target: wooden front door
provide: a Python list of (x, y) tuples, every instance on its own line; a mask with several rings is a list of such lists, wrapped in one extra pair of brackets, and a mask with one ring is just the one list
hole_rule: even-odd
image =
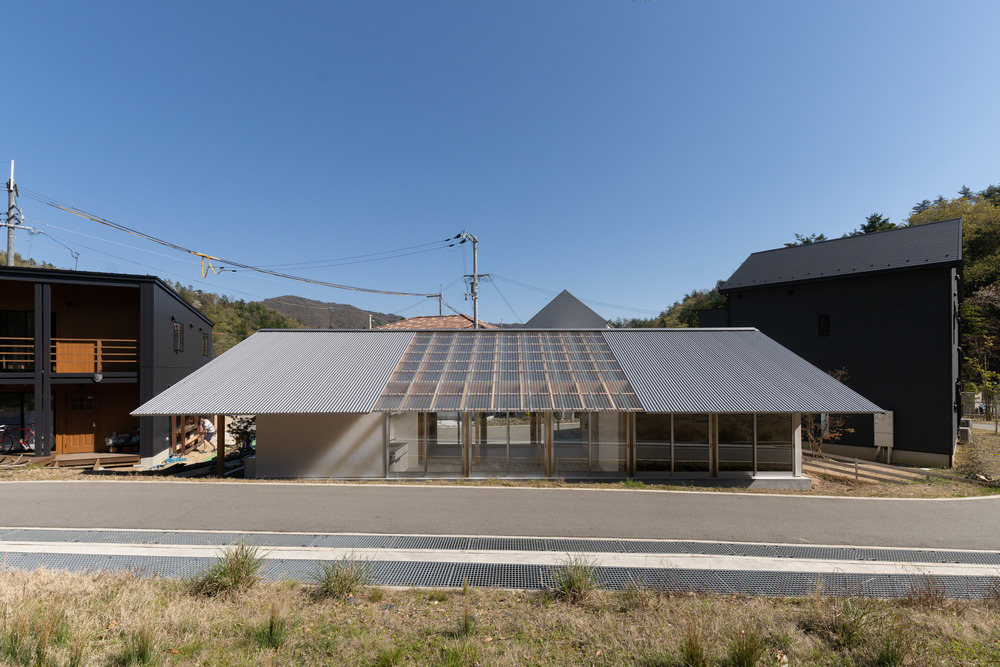
[(74, 393), (66, 393), (66, 405), (63, 411), (65, 424), (61, 434), (59, 452), (64, 454), (96, 451), (97, 431), (97, 413), (94, 395), (89, 393)]

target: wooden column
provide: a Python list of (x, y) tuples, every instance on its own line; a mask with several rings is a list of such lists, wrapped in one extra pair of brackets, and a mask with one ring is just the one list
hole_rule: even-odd
[(718, 414), (710, 414), (710, 448), (709, 463), (712, 477), (717, 477), (718, 473)]
[(553, 428), (552, 430), (553, 417), (552, 412), (547, 412), (544, 417), (544, 426), (545, 432), (544, 436), (545, 448), (545, 465), (547, 477), (552, 477), (553, 459)]
[(215, 415), (217, 447), (217, 460), (216, 471), (219, 478), (225, 478), (225, 415)]
[(171, 455), (175, 454), (177, 450), (177, 419), (176, 415), (172, 415), (169, 417), (170, 421), (170, 451)]
[(470, 471), (469, 460), (470, 462), (470, 451), (471, 421), (471, 413), (460, 413), (462, 427), (460, 436), (462, 441), (461, 451), (462, 459), (462, 473), (463, 477), (469, 477)]

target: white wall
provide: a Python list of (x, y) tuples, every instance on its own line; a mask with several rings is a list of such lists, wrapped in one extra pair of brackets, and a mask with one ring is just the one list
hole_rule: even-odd
[(296, 415), (283, 414), (279, 415), (258, 415), (256, 423), (256, 477), (261, 478), (381, 478), (385, 477), (384, 464), (384, 418), (382, 414), (342, 414)]

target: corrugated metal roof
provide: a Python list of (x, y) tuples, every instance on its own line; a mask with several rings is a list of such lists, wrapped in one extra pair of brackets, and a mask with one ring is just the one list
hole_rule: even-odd
[(419, 332), (375, 330), (365, 331), (260, 331), (137, 409), (135, 415), (313, 413), (392, 411), (548, 412), (577, 411), (715, 412), (881, 412), (880, 408), (754, 329), (617, 329), (580, 331), (495, 330)]
[(882, 412), (877, 406), (755, 329), (615, 329), (602, 332), (633, 388), (644, 410), (648, 412), (704, 412), (739, 413), (746, 412), (863, 413)]
[(241, 414), (370, 412), (414, 335), (406, 331), (326, 331), (289, 330), (258, 332), (138, 408), (134, 415), (204, 414)]
[(960, 218), (822, 242), (776, 249), (753, 253), (720, 288), (724, 291), (728, 291), (765, 285), (842, 277), (888, 270), (900, 270), (944, 264), (958, 264), (962, 258), (962, 228)]
[(375, 409), (381, 411), (560, 412), (567, 411), (633, 411), (641, 409), (632, 389), (604, 339), (595, 331), (480, 331), (417, 332)]

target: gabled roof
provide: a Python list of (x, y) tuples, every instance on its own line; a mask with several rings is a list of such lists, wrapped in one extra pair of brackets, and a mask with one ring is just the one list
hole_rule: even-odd
[[(408, 318), (376, 327), (376, 329), (403, 330), (441, 330), (470, 329), (474, 328), (474, 319), (461, 313), (460, 315), (436, 316), (420, 316)], [(495, 325), (480, 320), (479, 325), (480, 329), (498, 329)]]
[(958, 265), (962, 258), (962, 231), (961, 218), (820, 242), (753, 253), (719, 289), (724, 292), (769, 285), (836, 278), (887, 271), (897, 271), (935, 266)]
[(737, 413), (754, 412), (881, 412), (880, 408), (754, 329), (605, 329), (601, 330), (483, 330), (416, 332), (376, 330), (353, 331), (303, 330), (260, 331), (140, 407), (134, 415), (313, 413), (422, 411), (541, 412), (590, 411), (701, 412)]
[(578, 329), (603, 328), (607, 326), (607, 320), (594, 311), (566, 290), (563, 290), (523, 326), (527, 329)]

